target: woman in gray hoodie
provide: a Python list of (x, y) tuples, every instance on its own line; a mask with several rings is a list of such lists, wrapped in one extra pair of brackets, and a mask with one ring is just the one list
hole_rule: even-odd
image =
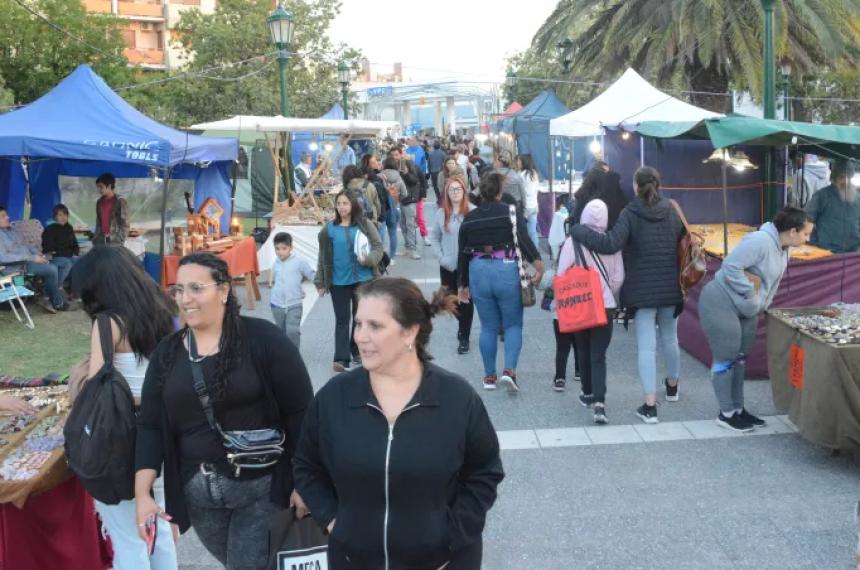
[[(458, 292), (458, 275), (457, 270), (460, 251), (459, 244), (459, 229), (465, 217), (474, 207), (469, 203), (467, 185), (463, 172), (458, 169), (458, 174), (448, 176), (440, 189), (442, 193), (441, 207), (436, 210), (429, 237), (434, 255), (439, 259), (441, 284), (452, 293)], [(458, 354), (465, 354), (469, 352), (469, 342), (474, 310), (472, 303), (459, 302), (457, 311), (458, 327)]]
[(716, 423), (726, 429), (743, 432), (765, 425), (765, 421), (745, 411), (743, 393), (745, 370), (745, 359), (755, 339), (758, 316), (768, 308), (773, 301), (789, 260), (788, 248), (800, 246), (808, 242), (814, 224), (803, 210), (787, 206), (775, 216), (774, 220), (761, 226), (760, 230), (747, 235), (725, 259), (713, 280), (705, 286), (699, 300), (699, 317), (713, 356), (711, 371), (714, 389), (720, 410)]

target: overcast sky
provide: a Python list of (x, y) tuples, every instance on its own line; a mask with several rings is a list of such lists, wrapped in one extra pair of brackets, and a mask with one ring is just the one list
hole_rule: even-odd
[(506, 56), (528, 47), (535, 33), (556, 6), (557, 0), (375, 0), (344, 0), (340, 15), (331, 23), (330, 36), (335, 43), (342, 42), (362, 50), (374, 65), (375, 70), (391, 73), (391, 64), (398, 61), (404, 64), (404, 80), (422, 81), (448, 79), (487, 81), (500, 81), (504, 79), (504, 60)]

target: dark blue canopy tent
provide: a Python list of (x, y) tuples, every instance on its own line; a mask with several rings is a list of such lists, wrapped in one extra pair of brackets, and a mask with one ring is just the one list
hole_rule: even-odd
[[(545, 179), (550, 178), (551, 163), (554, 168), (554, 179), (559, 180), (567, 179), (570, 167), (570, 141), (563, 139), (551, 140), (549, 132), (549, 121), (570, 112), (552, 90), (544, 90), (518, 112), (505, 118), (497, 123), (497, 130), (515, 135), (518, 153), (532, 155), (536, 167), (541, 177)], [(551, 160), (551, 153), (555, 155)]]
[[(231, 166), (238, 156), (237, 140), (199, 137), (162, 125), (139, 112), (118, 95), (87, 65), (81, 65), (51, 91), (31, 104), (0, 117), (0, 172), (0, 205), (7, 207), (12, 219), (22, 217), (29, 182), (31, 216), (44, 222), (50, 219), (53, 206), (61, 201), (59, 176), (97, 176), (104, 172), (111, 172), (118, 178), (150, 178), (155, 171), (164, 180), (174, 179), (191, 180), (195, 183), (194, 202), (198, 208), (208, 197), (214, 197), (225, 209), (221, 227), (229, 227), (231, 192)], [(164, 184), (164, 205), (169, 184)]]
[[(310, 132), (297, 132), (292, 134), (291, 143), (291, 153), (293, 164), (297, 165), (300, 161), (301, 154), (307, 152), (314, 158), (312, 164), (316, 165), (316, 156), (323, 144), (323, 138), (318, 134)], [(341, 105), (336, 102), (320, 119), (332, 119), (341, 120), (345, 117), (343, 109)], [(310, 145), (313, 141), (318, 145), (316, 150), (311, 150)], [(330, 136), (331, 141), (337, 140), (337, 136)]]

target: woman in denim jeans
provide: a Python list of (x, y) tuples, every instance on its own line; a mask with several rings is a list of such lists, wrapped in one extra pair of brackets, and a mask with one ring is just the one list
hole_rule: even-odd
[[(197, 253), (182, 258), (172, 292), (186, 327), (162, 341), (154, 351), (144, 380), (137, 432), (135, 492), (137, 529), (141, 539), (146, 539), (147, 522), (156, 517), (172, 522), (181, 533), (193, 526), (204, 547), (229, 570), (265, 570), (268, 560), (268, 531), (271, 517), (280, 509), (295, 503), (301, 512), (304, 506), (294, 497), (291, 462), (306, 408), (313, 395), (308, 373), (296, 346), (287, 340), (285, 333), (269, 321), (240, 316), (226, 262), (210, 253)], [(194, 386), (194, 367), (199, 366), (213, 407), (215, 419), (225, 432), (278, 428), (284, 435), (283, 452), (275, 464), (261, 469), (239, 468), (230, 461), (220, 433), (211, 426)], [(152, 498), (152, 485), (163, 466), (165, 509)], [(196, 352), (190, 345), (193, 336)]]
[(679, 280), (677, 257), (677, 244), (685, 232), (684, 226), (671, 201), (661, 195), (659, 173), (651, 167), (642, 167), (633, 175), (637, 198), (627, 205), (610, 231), (601, 235), (585, 225), (576, 224), (571, 230), (571, 237), (598, 254), (612, 254), (623, 249), (626, 276), (621, 295), (622, 305), (630, 316), (635, 316), (639, 373), (645, 401), (635, 412), (645, 423), (657, 423), (656, 397), (657, 387), (656, 346), (659, 333), (668, 375), (664, 381), (666, 401), (677, 401), (680, 370), (680, 352), (677, 336), (677, 317), (681, 312), (683, 301)]
[[(482, 203), (466, 216), (459, 230), (459, 244), (460, 252), (458, 260), (459, 297), (461, 302), (474, 301), (481, 323), (480, 348), (485, 370), (483, 385), (486, 390), (495, 390), (497, 381), (512, 395), (519, 391), (516, 369), (522, 345), (523, 308), (520, 277), (514, 244), (514, 229), (511, 220), (511, 206), (501, 200), (504, 174), (492, 173), (484, 176), (480, 184)], [(524, 218), (514, 210), (516, 218), (516, 234), (523, 260), (537, 269), (532, 281), (539, 284), (544, 268), (539, 252), (529, 236)], [(504, 366), (501, 378), (496, 375), (497, 338), (500, 328), (504, 330)]]

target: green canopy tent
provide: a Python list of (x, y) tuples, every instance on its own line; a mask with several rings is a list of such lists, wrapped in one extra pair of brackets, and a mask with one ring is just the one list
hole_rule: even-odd
[[(762, 119), (737, 114), (724, 117), (691, 122), (645, 121), (627, 130), (635, 130), (642, 136), (660, 139), (681, 139), (710, 140), (715, 149), (727, 149), (732, 146), (743, 145), (778, 147), (795, 147), (802, 152), (851, 160), (860, 160), (860, 127)], [(728, 207), (726, 173), (726, 161), (724, 157), (722, 164), (724, 251), (728, 254)], [(776, 209), (774, 196), (767, 186), (765, 201), (771, 211)]]

